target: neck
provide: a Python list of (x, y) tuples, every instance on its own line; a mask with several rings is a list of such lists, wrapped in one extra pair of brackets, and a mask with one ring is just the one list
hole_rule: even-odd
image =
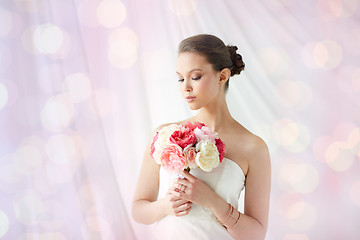
[(218, 99), (214, 102), (210, 103), (206, 106), (202, 107), (199, 111), (197, 115), (195, 115), (193, 120), (205, 123), (211, 130), (217, 132), (221, 131), (224, 127), (225, 124), (229, 122), (233, 119), (230, 113), (226, 102), (224, 92), (221, 97), (221, 94)]

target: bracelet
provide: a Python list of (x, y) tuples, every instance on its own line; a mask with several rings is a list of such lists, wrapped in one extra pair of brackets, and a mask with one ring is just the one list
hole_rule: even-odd
[(235, 210), (233, 206), (231, 204), (227, 204), (229, 205), (229, 209), (227, 215), (224, 220), (222, 220), (218, 219), (218, 220), (225, 228), (230, 229), (232, 228), (239, 222), (240, 216), (241, 215), (239, 211)]

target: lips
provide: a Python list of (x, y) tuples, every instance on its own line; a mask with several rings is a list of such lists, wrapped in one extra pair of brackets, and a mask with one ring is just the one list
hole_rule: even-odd
[(187, 102), (190, 102), (195, 101), (193, 100), (197, 97), (191, 96), (187, 96), (186, 98)]

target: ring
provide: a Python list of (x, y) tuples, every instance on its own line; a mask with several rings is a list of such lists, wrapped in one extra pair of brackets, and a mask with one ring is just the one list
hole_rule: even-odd
[(182, 184), (181, 183), (180, 188), (179, 190), (183, 192), (185, 192), (187, 186), (186, 186)]

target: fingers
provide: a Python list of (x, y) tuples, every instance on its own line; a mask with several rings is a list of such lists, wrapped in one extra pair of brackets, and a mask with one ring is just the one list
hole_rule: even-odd
[(182, 216), (186, 215), (190, 212), (192, 204), (193, 203), (181, 197), (175, 195), (175, 193), (178, 193), (173, 189), (169, 189), (168, 193), (168, 197), (170, 206), (170, 214), (177, 216)]
[(194, 182), (197, 178), (187, 171), (186, 170), (182, 170), (182, 171), (178, 173), (185, 177), (185, 181), (186, 179), (189, 180), (190, 182)]
[(183, 202), (183, 201), (180, 200), (172, 203), (172, 209), (173, 215), (178, 216), (182, 216), (188, 214), (190, 212), (192, 205), (192, 203), (188, 201)]

